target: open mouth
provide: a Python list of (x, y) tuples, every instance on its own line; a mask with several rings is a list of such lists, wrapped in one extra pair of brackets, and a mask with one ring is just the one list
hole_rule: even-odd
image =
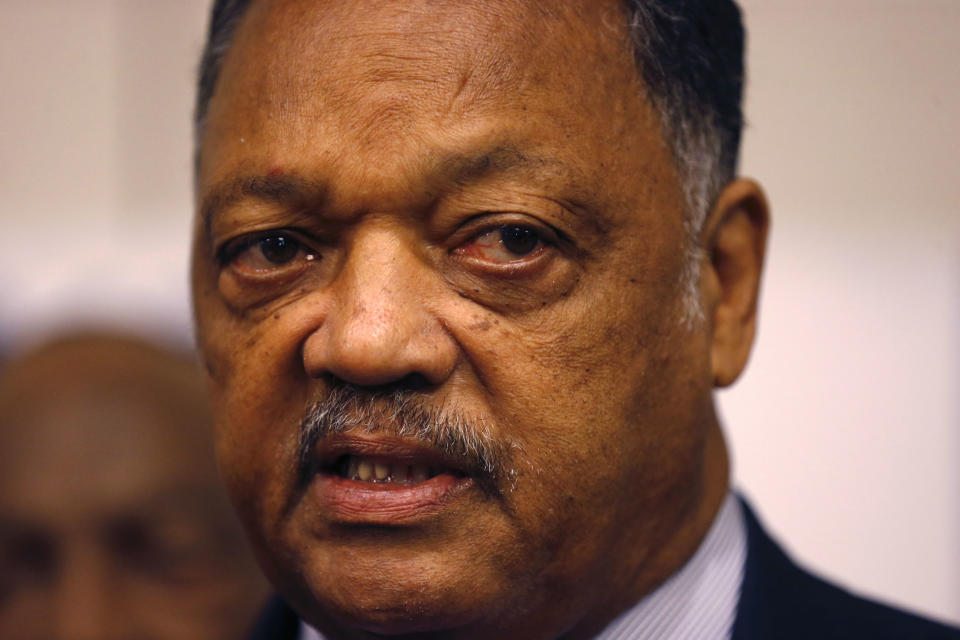
[(380, 457), (346, 455), (339, 458), (332, 469), (319, 474), (311, 492), (325, 518), (332, 522), (345, 524), (394, 525), (424, 521), (441, 513), (446, 503), (474, 485), (473, 478), (463, 473), (449, 468)]
[(367, 483), (400, 485), (407, 486), (420, 484), (442, 475), (451, 475), (455, 477), (464, 477), (462, 472), (442, 466), (432, 466), (424, 463), (401, 460), (358, 455), (342, 455), (331, 468), (330, 472), (343, 479)]
[(435, 448), (400, 439), (354, 435), (338, 435), (327, 438), (318, 444), (313, 454), (315, 472), (309, 493), (318, 508), (314, 513), (331, 523), (387, 526), (422, 523), (441, 514), (449, 502), (467, 494), (479, 484), (468, 463), (454, 457), (448, 457)]

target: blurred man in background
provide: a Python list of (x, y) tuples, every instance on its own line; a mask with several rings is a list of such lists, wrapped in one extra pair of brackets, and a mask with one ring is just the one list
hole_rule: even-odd
[(52, 342), (8, 362), (0, 377), (0, 638), (95, 640), (232, 640), (243, 635), (267, 590), (242, 539), (218, 480), (209, 440), (209, 418), (201, 380), (190, 359), (134, 339), (103, 335), (80, 335)]

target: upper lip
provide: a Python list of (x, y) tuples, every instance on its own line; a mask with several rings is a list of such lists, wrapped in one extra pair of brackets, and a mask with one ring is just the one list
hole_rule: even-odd
[(352, 434), (343, 434), (328, 437), (319, 443), (314, 451), (319, 468), (325, 470), (334, 469), (339, 460), (346, 456), (366, 457), (415, 465), (423, 465), (436, 468), (442, 468), (467, 475), (473, 472), (462, 459), (456, 459), (445, 455), (434, 448), (402, 438)]

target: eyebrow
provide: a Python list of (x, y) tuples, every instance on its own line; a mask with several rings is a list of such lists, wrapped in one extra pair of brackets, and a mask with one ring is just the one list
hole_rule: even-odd
[[(199, 211), (205, 229), (209, 238), (214, 217), (220, 212), (242, 199), (251, 198), (284, 205), (294, 202), (321, 202), (329, 192), (329, 185), (325, 180), (309, 179), (296, 175), (279, 173), (275, 174), (240, 176), (215, 185), (203, 199)], [(562, 175), (570, 175), (574, 172), (566, 165), (558, 160), (541, 156), (525, 154), (510, 145), (501, 145), (480, 153), (464, 153), (456, 152), (444, 153), (429, 161), (428, 174), (433, 182), (441, 182), (463, 186), (494, 174), (504, 174), (522, 170), (543, 170), (549, 168)]]
[(309, 199), (321, 202), (328, 189), (326, 182), (306, 179), (300, 176), (287, 174), (267, 175), (250, 175), (233, 178), (218, 184), (203, 198), (199, 211), (206, 233), (209, 238), (214, 217), (221, 211), (243, 199), (250, 198), (282, 204)]
[(439, 159), (436, 173), (452, 183), (463, 184), (478, 180), (491, 174), (506, 173), (520, 169), (543, 169), (550, 167), (563, 174), (570, 170), (558, 160), (541, 156), (525, 154), (514, 147), (505, 145), (497, 147), (485, 152), (474, 154), (450, 153)]

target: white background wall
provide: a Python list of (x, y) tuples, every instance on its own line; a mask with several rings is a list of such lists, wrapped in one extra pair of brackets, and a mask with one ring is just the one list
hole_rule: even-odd
[(742, 169), (765, 183), (773, 208), (774, 225), (763, 297), (760, 331), (752, 362), (741, 383), (720, 397), (733, 446), (736, 479), (761, 509), (766, 521), (799, 557), (858, 588), (960, 622), (960, 172), (956, 156), (960, 150), (960, 2), (951, 0), (751, 0), (744, 2), (750, 36), (750, 78), (746, 108), (748, 119)]
[[(956, 155), (960, 146), (960, 37), (960, 2), (945, 0), (745, 0), (744, 5), (751, 37), (743, 172), (764, 182), (773, 205), (774, 222), (756, 354), (743, 380), (720, 398), (733, 449), (736, 479), (777, 535), (803, 560), (861, 590), (960, 623), (960, 191)], [(157, 330), (175, 338), (190, 333), (185, 266), (191, 201), (189, 123), (194, 65), (201, 46), (206, 8), (200, 0), (0, 0), (0, 345), (28, 340), (55, 326), (85, 318)]]

